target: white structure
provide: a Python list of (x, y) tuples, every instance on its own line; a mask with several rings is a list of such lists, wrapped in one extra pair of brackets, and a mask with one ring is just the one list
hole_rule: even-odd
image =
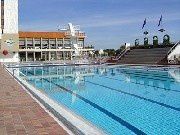
[(2, 23), (3, 19), (2, 21), (3, 18), (2, 17), (3, 13), (2, 12), (3, 10), (2, 5), (3, 7), (2, 2), (3, 4), (2, 0), (1, 0), (0, 5), (1, 9), (0, 10), (0, 20), (1, 18), (0, 25), (0, 41), (2, 37)]
[(4, 33), (7, 34), (18, 34), (18, 0), (4, 0)]
[(180, 62), (180, 41), (174, 45), (168, 53), (168, 62), (171, 63), (178, 64), (176, 63)]
[(99, 52), (100, 55), (103, 55), (104, 53), (103, 49), (100, 49)]
[(71, 23), (68, 23), (68, 27), (60, 29), (60, 31), (64, 31), (66, 34), (66, 36), (69, 36), (71, 44), (71, 49), (72, 49), (74, 50), (72, 56), (75, 57), (82, 55), (80, 53), (80, 49), (81, 51), (82, 47), (78, 45), (78, 39), (81, 34), (83, 34), (85, 33), (80, 31), (80, 27), (81, 26), (77, 25), (76, 26)]
[(125, 48), (128, 50), (130, 50), (131, 44), (129, 43), (125, 43)]
[(176, 68), (175, 69), (171, 69), (168, 71), (169, 75), (173, 77), (176, 81), (180, 83), (180, 69)]
[(19, 47), (19, 43), (18, 26), (18, 0), (1, 0), (0, 6), (1, 8), (0, 12), (1, 12), (0, 16), (1, 20), (0, 26), (0, 39), (1, 43), (0, 50), (0, 62), (18, 62), (19, 60), (18, 53)]

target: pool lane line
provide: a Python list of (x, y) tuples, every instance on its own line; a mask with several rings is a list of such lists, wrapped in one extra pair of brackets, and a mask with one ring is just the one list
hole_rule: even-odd
[[(127, 72), (132, 72), (133, 71), (137, 73), (143, 73), (147, 75), (151, 75), (150, 71), (151, 73), (152, 71), (154, 76), (159, 76), (158, 72), (159, 73), (168, 73), (168, 71), (165, 72), (161, 71), (153, 70), (155, 71), (149, 70), (143, 70), (129, 69), (116, 69), (114, 70), (119, 70)], [(168, 75), (163, 75), (165, 74), (161, 75), (163, 78), (167, 78), (166, 76)], [(171, 77), (167, 77), (171, 79), (174, 79)], [(153, 73), (156, 72), (158, 73)], [(149, 73), (148, 74), (148, 72), (149, 72)]]
[(148, 135), (142, 131), (129, 123), (121, 118), (112, 113), (104, 108), (93, 102), (83, 97), (78, 94), (77, 94), (70, 90), (62, 86), (46, 79), (43, 79), (46, 81), (55, 85), (65, 91), (75, 96), (86, 103), (97, 109), (105, 114), (109, 117), (121, 124), (121, 125), (125, 127), (133, 132), (138, 135)]
[[(139, 75), (149, 78), (148, 75), (151, 75), (149, 73), (137, 72), (135, 70), (135, 73), (131, 73), (131, 72), (124, 69), (120, 69), (122, 70), (119, 72), (129, 74)], [(156, 75), (153, 76), (157, 78), (163, 78), (172, 80), (169, 82), (175, 82), (173, 78), (165, 77), (160, 76), (156, 74)], [(156, 80), (166, 81), (167, 80), (155, 79)], [(150, 79), (152, 79), (151, 76)], [(117, 70), (116, 68), (115, 70)], [(46, 70), (45, 71), (46, 73)], [(56, 72), (55, 71), (55, 73), (56, 73)], [(154, 78), (153, 77), (153, 79), (154, 79)]]
[[(147, 86), (155, 88), (158, 88), (163, 90), (167, 92), (168, 90), (168, 92), (171, 91), (180, 93), (180, 91), (172, 89), (169, 89), (161, 87), (155, 86), (148, 84), (143, 84), (136, 82), (130, 81), (130, 83), (132, 83), (140, 85)], [(110, 77), (101, 75), (98, 77), (103, 77), (109, 79), (118, 81), (123, 82), (127, 82), (124, 80), (122, 80)], [(118, 75), (120, 75), (119, 73)]]
[[(120, 71), (121, 74), (132, 75), (133, 77), (137, 77), (151, 79), (160, 81), (167, 82), (167, 80), (162, 79), (157, 79), (160, 78), (162, 77), (160, 76), (153, 78), (154, 77), (149, 77), (149, 75), (145, 75), (141, 74), (131, 73)], [(177, 83), (175, 82), (177, 81), (172, 80), (174, 79), (169, 78), (170, 79), (169, 82)], [(118, 74), (120, 75), (119, 72)], [(167, 79), (168, 79), (168, 77), (166, 78)]]
[(170, 109), (174, 109), (172, 110), (179, 111), (180, 113), (180, 108), (177, 108), (166, 104), (155, 101), (150, 99), (139, 96), (135, 94), (130, 93), (120, 90), (107, 86), (100, 84), (85, 80), (84, 79), (85, 82), (95, 85), (103, 87), (111, 90), (119, 92), (124, 94), (138, 98), (142, 100), (148, 101), (149, 102), (154, 103), (167, 108)]
[[(150, 102), (155, 103), (157, 104), (165, 107), (168, 108), (178, 111), (180, 111), (180, 108), (177, 108), (166, 104), (155, 101), (150, 99), (139, 96), (131, 93), (125, 92), (121, 90), (116, 89), (103, 85), (95, 83), (89, 81), (89, 83), (93, 83), (93, 84), (101, 86), (112, 90), (120, 92), (126, 94), (133, 96), (137, 98), (145, 100)], [(28, 72), (31, 74), (33, 73)], [(85, 82), (87, 82), (86, 80)]]
[[(139, 76), (139, 75), (142, 76), (149, 78), (149, 77), (155, 79), (153, 78), (157, 78), (157, 80), (166, 81), (166, 79), (168, 79), (172, 82), (175, 82), (173, 78), (169, 77), (164, 77), (160, 75), (154, 75), (143, 73), (138, 73), (136, 72), (132, 73), (134, 72), (122, 71), (118, 71), (118, 72), (127, 74), (131, 74)], [(163, 79), (158, 79), (158, 78), (162, 78)], [(150, 77), (150, 75), (151, 75), (151, 76)]]
[(134, 76), (135, 77), (147, 78), (155, 80), (159, 80), (164, 82), (168, 82), (167, 81), (168, 78), (169, 82), (176, 83), (176, 81), (172, 78), (166, 77), (165, 79), (165, 77), (161, 79), (160, 80), (161, 76), (152, 76), (141, 74), (134, 73), (122, 72), (121, 70), (121, 73)]
[[(161, 87), (151, 85), (147, 84), (143, 84), (135, 82), (130, 81), (130, 83), (138, 84), (139, 85), (151, 87), (156, 88), (158, 88), (165, 91), (171, 91), (180, 93), (180, 91), (171, 89), (169, 89)], [(114, 78), (109, 77), (102, 75), (100, 75), (98, 76), (103, 77), (113, 80), (126, 82), (126, 81)], [(154, 78), (144, 77), (138, 76), (138, 75), (135, 77), (141, 78), (145, 78), (154, 80)], [(164, 80), (157, 79), (155, 80), (162, 81), (166, 81)], [(116, 75), (120, 75), (122, 74), (116, 73)], [(34, 75), (33, 72), (32, 75)], [(55, 73), (55, 72), (54, 71), (54, 73)]]
[[(128, 74), (138, 75), (143, 76), (148, 78), (150, 77), (147, 77), (151, 74), (148, 73), (148, 74), (140, 72), (136, 72), (134, 73), (127, 71), (116, 71), (118, 72)], [(156, 78), (160, 78), (169, 79), (171, 83), (172, 82), (177, 82), (173, 80), (175, 79), (168, 77), (163, 77), (159, 75), (154, 75), (151, 77), (150, 78), (155, 77)], [(166, 81), (167, 80), (157, 79), (156, 80)], [(154, 79), (155, 78), (153, 78), (153, 79)]]
[[(129, 81), (132, 83), (144, 86), (149, 86), (150, 87), (157, 88), (161, 89), (165, 91), (171, 91), (180, 93), (180, 91), (171, 89), (169, 89), (161, 87), (151, 85), (147, 84), (143, 84), (135, 82)], [(167, 80), (153, 79), (155, 78), (145, 77), (144, 75), (144, 77), (137, 75), (133, 75), (138, 78), (143, 78), (155, 80), (161, 81), (165, 82), (163, 81), (167, 81)], [(100, 77), (104, 77), (110, 79), (119, 81), (123, 81), (126, 82), (123, 80), (117, 79), (109, 77), (103, 75), (99, 75)], [(116, 75), (120, 75), (122, 74), (116, 73)], [(171, 81), (169, 82), (173, 82), (175, 81)], [(33, 72), (32, 75), (34, 75)]]
[[(84, 133), (82, 132), (75, 126), (70, 122), (63, 116), (59, 113), (49, 104), (45, 102), (44, 97), (42, 99), (37, 93), (33, 91), (35, 88), (36, 92), (38, 90), (33, 86), (32, 88), (31, 84), (28, 86), (27, 87), (26, 83), (29, 84), (29, 82), (24, 80), (26, 82), (23, 82), (21, 76), (20, 76), (15, 75), (14, 77), (11, 71), (8, 69), (6, 69), (9, 74), (13, 76), (15, 80), (21, 85), (28, 94), (30, 94), (31, 97), (44, 109), (45, 109), (45, 110), (58, 124), (67, 131), (67, 133), (71, 135), (71, 134), (76, 135), (84, 135)], [(27, 77), (26, 75), (21, 72), (19, 73), (26, 77)], [(45, 96), (46, 98), (46, 95)]]

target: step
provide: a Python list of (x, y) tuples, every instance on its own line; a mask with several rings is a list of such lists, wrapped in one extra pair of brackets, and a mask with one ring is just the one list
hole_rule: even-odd
[(127, 54), (123, 57), (157, 57), (166, 56), (168, 54), (159, 54), (161, 53), (157, 54), (150, 54), (144, 53), (146, 54)]
[(142, 49), (131, 49), (134, 50), (170, 50), (171, 48), (172, 47), (168, 47), (164, 48), (154, 48)]
[(130, 58), (125, 58), (118, 61), (121, 63), (156, 63), (163, 59), (164, 58), (136, 58), (128, 59)]
[(148, 61), (161, 60), (166, 57), (142, 57), (144, 58), (136, 57), (128, 58), (130, 57), (125, 57), (121, 59), (119, 60), (131, 60), (135, 61), (133, 60), (137, 61), (135, 60)]
[(161, 50), (155, 51), (156, 50), (151, 51), (149, 50), (150, 51), (144, 50), (139, 51), (133, 50), (132, 50), (127, 53), (146, 53), (144, 52), (149, 53), (159, 53), (159, 52), (163, 53), (167, 53), (169, 52), (165, 50)]
[(129, 52), (167, 52), (171, 49), (169, 48), (170, 49), (165, 48), (167, 49), (134, 49)]
[(158, 64), (155, 62), (119, 62), (119, 64)]
[(134, 49), (127, 53), (126, 54), (126, 55), (119, 60), (119, 63), (128, 64), (155, 64), (160, 61), (166, 57), (168, 52), (170, 49), (170, 47), (166, 47), (168, 48), (159, 48), (143, 49)]

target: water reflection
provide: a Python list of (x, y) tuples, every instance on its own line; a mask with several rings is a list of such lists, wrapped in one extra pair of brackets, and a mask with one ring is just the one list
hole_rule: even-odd
[(170, 69), (168, 72), (170, 76), (174, 78), (177, 82), (180, 82), (180, 68), (175, 68), (177, 69)]
[(50, 80), (51, 83), (52, 79), (54, 80), (52, 81), (59, 80), (63, 81), (66, 80), (66, 83), (68, 79), (70, 82), (70, 84), (72, 84), (76, 86), (76, 89), (74, 90), (83, 90), (85, 86), (83, 81), (86, 76), (90, 77), (94, 76), (94, 68), (80, 67), (82, 68), (70, 67), (42, 67), (40, 68), (22, 68), (21, 71), (26, 77), (26, 79), (36, 81), (46, 79)]
[(73, 91), (75, 94), (72, 94), (72, 102), (73, 104), (76, 100), (76, 94), (78, 92), (84, 91), (85, 93), (86, 86), (84, 81), (85, 79), (85, 77), (93, 77), (95, 73), (94, 72), (94, 68), (92, 67), (69, 67), (44, 67), (38, 68), (32, 67), (34, 68), (22, 68), (21, 71), (24, 75), (27, 81), (28, 81), (32, 84), (37, 88), (39, 88), (46, 89), (48, 93), (63, 92), (62, 88), (61, 90), (57, 85), (54, 84), (57, 84)]
[[(86, 90), (87, 88), (88, 83), (86, 83), (86, 78), (95, 83), (96, 79), (101, 79), (103, 80), (107, 79), (116, 80), (113, 84), (118, 85), (118, 81), (124, 82), (123, 86), (127, 87), (131, 87), (129, 89), (130, 90), (134, 88), (129, 84), (133, 83), (134, 84), (138, 84), (138, 87), (136, 87), (138, 90), (140, 85), (144, 85), (144, 90), (143, 94), (146, 95), (150, 95), (148, 94), (152, 92), (150, 90), (154, 89), (156, 91), (160, 90), (171, 91), (180, 92), (177, 90), (177, 86), (179, 86), (180, 78), (180, 70), (178, 69), (170, 69), (167, 71), (153, 70), (153, 71), (141, 69), (133, 69), (113, 67), (93, 67), (89, 66), (81, 67), (76, 67), (71, 66), (67, 67), (43, 67), (25, 68), (21, 68), (20, 72), (24, 73), (24, 78), (36, 87), (38, 88), (45, 89), (49, 92), (66, 92), (54, 84), (57, 84), (66, 88), (73, 91), (75, 94), (72, 94), (72, 103), (76, 102), (76, 93), (79, 93), (88, 94), (88, 90)], [(160, 97), (165, 97), (166, 95), (162, 93), (161, 93)], [(107, 83), (102, 85), (108, 85), (108, 81)], [(127, 90), (122, 88), (122, 89), (126, 91)], [(175, 88), (174, 90), (172, 89)]]
[(114, 69), (111, 69), (111, 75), (114, 76), (115, 76)]
[(176, 68), (172, 69), (169, 69), (168, 72), (156, 70), (152, 71), (146, 70), (126, 69), (116, 69), (116, 72), (120, 74), (122, 74), (126, 77), (126, 81), (129, 82), (134, 82), (134, 83), (143, 85), (148, 86), (153, 86), (154, 88), (154, 90), (158, 90), (158, 88), (163, 88), (169, 90), (171, 89), (171, 84), (173, 83), (180, 82), (180, 69)]

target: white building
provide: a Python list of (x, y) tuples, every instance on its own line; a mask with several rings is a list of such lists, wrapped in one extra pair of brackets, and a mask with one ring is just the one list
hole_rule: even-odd
[(0, 13), (0, 19), (1, 17), (0, 26), (0, 62), (18, 62), (19, 60), (18, 56), (19, 44), (18, 26), (18, 0), (1, 0), (0, 5), (1, 8)]

